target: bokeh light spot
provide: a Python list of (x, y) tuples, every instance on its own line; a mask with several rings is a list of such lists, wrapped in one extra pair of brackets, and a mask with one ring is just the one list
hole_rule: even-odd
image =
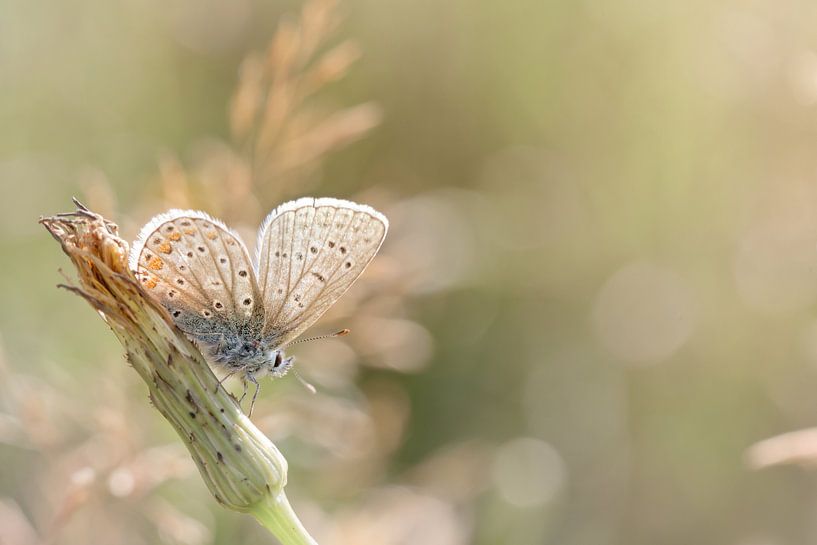
[(637, 262), (624, 267), (611, 276), (605, 284), (596, 299), (593, 314), (593, 320), (597, 336), (606, 349), (616, 357), (625, 362), (639, 364), (649, 364), (663, 361), (677, 351), (689, 338), (695, 325), (693, 297), (691, 291), (677, 273), (647, 262)]
[(129, 470), (120, 468), (111, 473), (108, 479), (108, 487), (111, 494), (117, 497), (124, 497), (129, 495), (134, 491), (136, 483), (133, 473)]
[(561, 457), (553, 447), (544, 441), (533, 438), (519, 438), (506, 443), (499, 449), (492, 468), (493, 481), (500, 494), (507, 502), (520, 507), (532, 507), (539, 506), (553, 499), (561, 488), (566, 478), (565, 466)]

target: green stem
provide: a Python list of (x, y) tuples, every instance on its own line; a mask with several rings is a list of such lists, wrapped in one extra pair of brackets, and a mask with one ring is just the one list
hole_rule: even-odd
[(275, 535), (282, 545), (317, 545), (316, 541), (312, 538), (303, 526), (290, 505), (285, 493), (281, 490), (277, 496), (269, 496), (254, 507), (250, 512), (258, 521), (262, 525)]

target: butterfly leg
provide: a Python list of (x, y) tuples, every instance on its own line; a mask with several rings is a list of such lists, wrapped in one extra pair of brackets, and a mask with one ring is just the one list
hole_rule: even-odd
[(248, 391), (248, 385), (247, 381), (246, 376), (242, 378), (243, 389), (243, 393), (241, 397), (239, 398), (238, 403), (240, 404), (246, 396)]
[(236, 370), (237, 371), (232, 371), (230, 372), (221, 379), (218, 381), (215, 392), (217, 393), (219, 387), (222, 387), (223, 382), (225, 381), (232, 376), (238, 371)]
[(248, 374), (247, 377), (248, 381), (253, 383), (255, 386), (255, 391), (251, 401), (250, 411), (249, 409), (248, 417), (251, 418), (256, 400), (258, 394), (260, 389), (260, 385), (259, 384), (253, 375)]

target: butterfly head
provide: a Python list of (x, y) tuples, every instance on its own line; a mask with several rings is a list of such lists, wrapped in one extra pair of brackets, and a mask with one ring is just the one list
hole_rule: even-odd
[(267, 357), (259, 370), (259, 374), (266, 375), (276, 378), (286, 375), (292, 366), (294, 358), (290, 357), (284, 357), (283, 351), (279, 349), (266, 351)]

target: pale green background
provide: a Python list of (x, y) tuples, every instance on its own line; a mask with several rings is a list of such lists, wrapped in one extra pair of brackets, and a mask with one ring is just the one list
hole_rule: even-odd
[[(460, 500), (423, 488), (418, 527), (431, 536), (380, 543), (619, 545), (778, 545), (817, 542), (815, 474), (802, 467), (750, 468), (745, 453), (758, 440), (817, 424), (817, 3), (802, 1), (440, 1), (348, 0), (337, 39), (354, 38), (365, 54), (347, 78), (323, 92), (329, 103), (345, 105), (372, 100), (381, 105), (385, 120), (369, 137), (331, 156), (309, 192), (348, 198), (366, 190), (388, 196), (387, 213), (436, 210), (440, 224), (401, 222), (392, 232), (393, 241), (411, 237), (424, 224), (413, 248), (440, 266), (406, 293), (405, 316), (428, 331), (431, 347), (416, 371), (405, 373), (365, 367), (355, 380), (385, 379), (407, 398), (410, 414), (405, 433), (375, 479), (347, 490), (326, 483), (345, 466), (309, 467), (309, 445), (286, 437), (278, 444), (292, 465), (289, 489), (308, 526), (350, 511), (371, 531), (410, 522), (408, 514), (380, 519), (366, 496), (374, 490), (408, 483), (419, 465), (446, 448), (480, 449), (478, 487)], [(129, 205), (156, 193), (157, 158), (168, 149), (190, 163), (202, 137), (227, 138), (226, 108), (242, 57), (269, 41), (281, 13), (298, 10), (294, 2), (5, 0), (0, 3), (0, 319), (5, 365), (39, 387), (80, 401), (90, 411), (112, 397), (128, 404), (140, 445), (173, 443), (172, 433), (148, 407), (143, 387), (121, 359), (116, 341), (85, 303), (53, 288), (68, 263), (36, 220), (41, 215), (67, 210), (85, 178), (102, 175), (114, 189), (125, 234), (130, 237), (149, 212)], [(100, 426), (92, 420), (47, 455), (16, 445), (0, 445), (0, 496), (45, 528), (70, 474), (62, 457)], [(219, 509), (194, 475), (151, 492), (205, 525), (202, 543), (269, 542), (251, 520)], [(124, 526), (99, 526), (98, 543), (176, 543), (144, 518), (142, 500), (113, 497), (80, 510), (56, 543), (76, 543), (95, 520), (125, 520)], [(77, 425), (83, 411), (64, 422), (52, 414), (54, 428)], [(94, 390), (108, 383), (107, 398)]]

